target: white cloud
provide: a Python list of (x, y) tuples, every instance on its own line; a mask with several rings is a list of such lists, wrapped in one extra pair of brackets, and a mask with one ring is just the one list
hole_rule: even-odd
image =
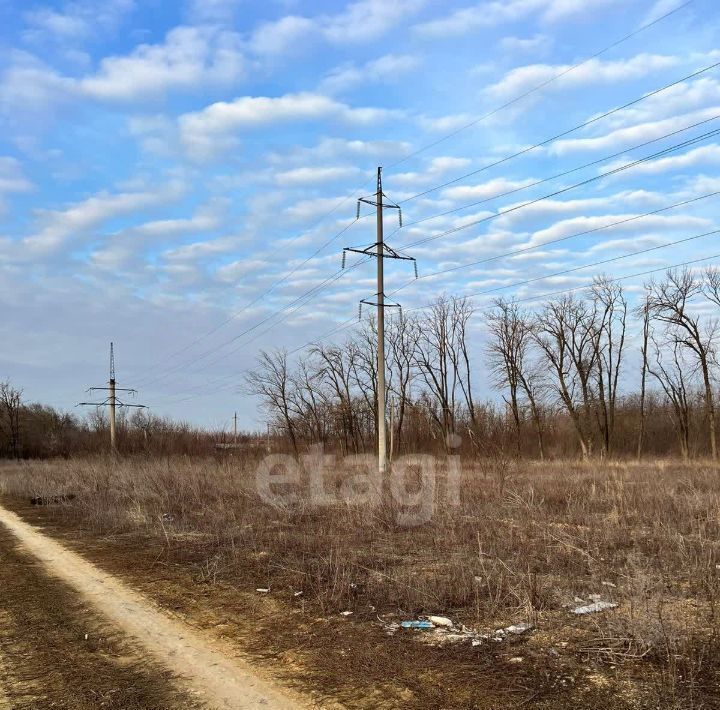
[(642, 22), (641, 25), (643, 25), (651, 23), (673, 10), (679, 7), (681, 3), (676, 0), (657, 0), (647, 13)]
[(353, 64), (339, 66), (329, 72), (320, 84), (320, 90), (327, 93), (338, 93), (352, 88), (362, 83), (381, 82), (393, 81), (417, 68), (420, 64), (420, 59), (412, 55), (397, 55), (389, 54), (368, 62), (360, 66)]
[(61, 42), (74, 42), (92, 39), (97, 40), (100, 34), (116, 30), (123, 18), (135, 8), (135, 0), (105, 0), (100, 3), (83, 0), (64, 3), (62, 11), (45, 7), (27, 11), (24, 16), (28, 27), (23, 34), (24, 40), (34, 43)]
[[(634, 175), (641, 174), (660, 174), (696, 167), (700, 165), (715, 165), (720, 164), (720, 145), (712, 144), (693, 149), (685, 153), (666, 157), (641, 163), (625, 171)], [(609, 170), (625, 165), (632, 161), (623, 161), (608, 165)]]
[(456, 130), (465, 126), (477, 119), (477, 116), (465, 113), (435, 117), (420, 116), (418, 120), (421, 127), (427, 130), (442, 132), (447, 132)]
[(324, 23), (323, 34), (329, 41), (340, 44), (348, 42), (359, 42), (377, 39), (393, 27), (404, 23), (410, 15), (418, 11), (424, 4), (424, 0), (394, 0), (390, 2), (386, 0), (360, 0), (347, 6), (344, 12), (326, 19)]
[(289, 15), (276, 21), (263, 23), (255, 29), (249, 43), (252, 50), (258, 54), (267, 55), (273, 55), (285, 53), (288, 49), (297, 48), (315, 33), (316, 27), (313, 21), (305, 17)]
[(267, 261), (258, 259), (241, 259), (220, 267), (217, 271), (218, 278), (223, 282), (234, 281), (243, 276), (266, 270), (270, 264)]
[(614, 130), (601, 136), (583, 138), (561, 139), (551, 144), (550, 153), (558, 155), (564, 155), (574, 152), (600, 150), (620, 150), (622, 147), (655, 139), (707, 119), (720, 115), (720, 105), (691, 113), (657, 121), (645, 122)]
[[(637, 79), (680, 63), (680, 58), (672, 56), (649, 54), (640, 54), (628, 59), (609, 61), (592, 59), (562, 76), (554, 85), (559, 89), (605, 83), (613, 83)], [(506, 73), (500, 80), (486, 89), (487, 94), (497, 100), (503, 100), (523, 93), (567, 71), (572, 65), (533, 64), (515, 68)]]
[(46, 111), (50, 105), (59, 100), (70, 100), (74, 91), (74, 81), (61, 76), (37, 58), (26, 52), (16, 50), (10, 52), (5, 69), (0, 76), (0, 112), (5, 114), (12, 120), (23, 122), (29, 114), (35, 121), (46, 117)]
[(592, 11), (617, 2), (620, 0), (495, 0), (476, 4), (456, 11), (445, 17), (418, 24), (413, 29), (423, 36), (443, 38), (466, 34), (481, 28), (492, 27), (505, 23), (516, 22), (534, 13), (539, 13), (542, 20), (546, 22), (557, 22), (579, 14), (586, 14)]
[(50, 251), (64, 245), (67, 240), (85, 234), (90, 230), (111, 219), (143, 211), (152, 207), (165, 205), (178, 199), (184, 192), (184, 185), (177, 183), (172, 183), (163, 187), (135, 192), (113, 193), (102, 191), (85, 200), (76, 203), (62, 210), (42, 210), (37, 213), (40, 229), (22, 240), (24, 245), (34, 251)]
[(225, 253), (237, 247), (238, 239), (231, 237), (223, 237), (216, 239), (196, 242), (167, 250), (163, 253), (163, 257), (170, 261), (190, 261), (194, 262), (207, 257)]
[(138, 46), (130, 55), (109, 57), (102, 60), (99, 71), (94, 75), (83, 78), (79, 83), (79, 91), (96, 99), (131, 100), (179, 88), (191, 88), (202, 89), (207, 83), (231, 84), (244, 75), (245, 63), (240, 47), (240, 37), (235, 33), (195, 27), (179, 27), (169, 31), (163, 44)]
[(369, 125), (396, 115), (392, 110), (374, 108), (356, 108), (319, 94), (306, 92), (275, 97), (259, 97), (245, 96), (230, 102), (217, 102), (200, 111), (182, 115), (179, 120), (182, 141), (189, 153), (197, 158), (207, 158), (235, 145), (235, 133), (242, 130), (268, 126), (275, 123), (305, 121), (314, 121), (328, 119), (354, 124)]
[(33, 187), (29, 180), (24, 176), (20, 162), (15, 158), (7, 156), (0, 156), (0, 193), (14, 193), (30, 191)]
[(478, 185), (466, 186), (457, 186), (448, 188), (443, 191), (443, 197), (453, 200), (479, 200), (491, 198), (496, 195), (523, 187), (536, 182), (535, 178), (530, 178), (522, 180), (512, 180), (504, 178), (497, 178)]
[(297, 15), (287, 15), (275, 21), (263, 23), (254, 31), (250, 41), (251, 48), (258, 54), (276, 55), (300, 49), (303, 45), (316, 40), (321, 40), (335, 44), (359, 43), (377, 39), (421, 8), (426, 0), (395, 0), (391, 3), (384, 0), (360, 0), (350, 4), (341, 12), (334, 15), (319, 15), (311, 18)]
[(644, 121), (655, 121), (666, 117), (685, 114), (690, 111), (710, 106), (720, 105), (720, 82), (709, 76), (704, 76), (692, 81), (683, 82), (645, 99), (641, 103), (613, 115), (608, 121), (608, 125), (615, 127), (624, 126)]
[(274, 177), (275, 182), (282, 187), (294, 187), (310, 185), (329, 182), (333, 182), (350, 178), (356, 178), (362, 171), (358, 168), (350, 166), (330, 166), (328, 167), (302, 167), (278, 173)]
[[(596, 229), (638, 216), (638, 213), (616, 213), (588, 216), (579, 216), (557, 221), (549, 227), (535, 231), (528, 242), (528, 246), (534, 246), (582, 232)], [(606, 239), (604, 235), (652, 230), (654, 232), (702, 229), (712, 222), (707, 219), (685, 215), (651, 215), (637, 220), (629, 221), (602, 230), (596, 233), (598, 239)]]
[(523, 38), (512, 36), (504, 37), (499, 43), (500, 49), (511, 54), (528, 53), (543, 54), (549, 50), (552, 44), (552, 39), (545, 35), (541, 34), (537, 34), (532, 37)]

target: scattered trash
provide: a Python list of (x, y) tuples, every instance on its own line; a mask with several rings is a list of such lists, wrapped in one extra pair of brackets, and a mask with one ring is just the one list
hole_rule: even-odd
[(298, 597), (303, 595), (303, 591), (298, 591), (294, 592), (294, 597)]
[(608, 587), (615, 588), (617, 587), (617, 585), (609, 581), (602, 581), (601, 584)]
[(440, 616), (428, 616), (428, 621), (430, 621), (434, 626), (439, 627), (453, 627), (453, 622), (449, 618)]
[(584, 615), (603, 611), (616, 608), (619, 604), (605, 601), (595, 601), (594, 603), (587, 605), (574, 608), (571, 612), (577, 615)]
[(421, 630), (431, 632), (420, 636), (422, 641), (435, 645), (444, 645), (470, 641), (473, 646), (478, 646), (487, 641), (501, 642), (511, 635), (519, 635), (525, 633), (533, 628), (531, 623), (523, 623), (498, 629), (488, 633), (482, 633), (462, 625), (456, 625), (449, 617), (435, 616), (428, 616), (427, 618), (397, 622), (388, 622), (379, 617), (378, 618), (385, 628), (387, 634), (392, 635), (399, 629)]
[(592, 594), (588, 595), (588, 597), (592, 602), (596, 602), (601, 601), (602, 597), (600, 594)]
[(168, 513), (163, 513), (161, 517), (162, 521), (165, 522), (174, 522), (175, 519), (173, 515)]
[(409, 621), (404, 621), (400, 622), (400, 627), (407, 629), (431, 629), (435, 627), (432, 622), (425, 620), (411, 620)]
[(87, 633), (85, 633), (84, 637), (84, 641), (85, 640), (87, 641), (89, 637), (89, 634)]
[(341, 615), (346, 617), (352, 615), (353, 613), (353, 611), (345, 610), (347, 611), (340, 612)]
[(514, 663), (515, 664), (523, 662), (523, 657), (521, 657), (517, 656), (519, 657), (515, 657), (508, 659), (509, 664), (510, 663)]
[(508, 635), (519, 635), (525, 633), (533, 628), (532, 624), (526, 623), (522, 623), (517, 625), (512, 625), (502, 629), (495, 630), (495, 637), (504, 637)]
[(270, 592), (270, 588), (256, 588), (256, 592), (265, 594)]
[(77, 496), (74, 494), (69, 494), (65, 495), (45, 496), (34, 497), (30, 499), (31, 505), (36, 505), (40, 506), (58, 504), (68, 502), (74, 500)]
[(586, 603), (586, 600), (577, 596), (575, 596), (573, 601), (578, 604), (582, 604)]

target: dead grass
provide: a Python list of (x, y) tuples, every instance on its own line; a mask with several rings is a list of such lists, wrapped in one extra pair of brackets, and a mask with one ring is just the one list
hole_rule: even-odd
[[(559, 685), (537, 658), (531, 670), (512, 669), (528, 689), (525, 706), (539, 706), (549, 694), (567, 700), (567, 707), (603, 707), (598, 695), (625, 699), (614, 707), (703, 708), (720, 707), (720, 469), (705, 462), (604, 463), (487, 461), (463, 467), (460, 506), (443, 505), (444, 480), (438, 485), (438, 505), (431, 522), (413, 527), (398, 525), (398, 507), (385, 492), (379, 505), (355, 505), (350, 501), (315, 508), (305, 497), (291, 504), (262, 504), (254, 488), (254, 462), (170, 460), (99, 460), (15, 464), (0, 466), (0, 492), (10, 500), (75, 493), (76, 499), (54, 509), (55, 518), (86, 535), (155, 541), (156, 559), (182, 565), (199, 587), (232, 587), (252, 596), (256, 587), (270, 588), (273, 603), (313, 618), (330, 618), (345, 610), (352, 611), (353, 636), (377, 644), (377, 618), (409, 618), (422, 614), (441, 614), (482, 631), (529, 620), (537, 628), (523, 643), (546, 659), (550, 651), (569, 663), (575, 682)], [(573, 617), (568, 607), (594, 594), (619, 604), (617, 610), (587, 617)], [(337, 487), (350, 472), (337, 464), (326, 471), (327, 491)], [(414, 690), (407, 707), (440, 707)], [(459, 684), (476, 682), (470, 672), (455, 679)], [(464, 647), (453, 649), (452, 654), (470, 654)], [(481, 707), (470, 702), (446, 707)]]

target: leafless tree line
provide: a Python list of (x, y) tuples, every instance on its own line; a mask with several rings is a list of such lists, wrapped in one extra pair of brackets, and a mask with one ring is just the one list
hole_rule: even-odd
[[(646, 284), (637, 307), (631, 309), (622, 286), (608, 277), (598, 277), (585, 293), (559, 296), (530, 311), (513, 300), (497, 299), (487, 313), (477, 314), (471, 300), (441, 296), (421, 315), (396, 313), (386, 321), (387, 392), (392, 450), (451, 447), (459, 434), (475, 454), (504, 446), (537, 458), (569, 449), (564, 439), (571, 435), (581, 456), (644, 455), (650, 435), (667, 438), (668, 426), (675, 432), (681, 456), (688, 457), (695, 451), (717, 457), (716, 426), (718, 311), (720, 304), (720, 271), (710, 268), (703, 272), (670, 271), (660, 280)], [(340, 345), (314, 345), (293, 365), (284, 351), (262, 352), (256, 368), (247, 376), (247, 391), (260, 396), (276, 432), (286, 436), (295, 453), (305, 443), (323, 443), (351, 453), (373, 449), (377, 428), (376, 325), (372, 317)], [(505, 406), (476, 400), (477, 368), (486, 368)], [(476, 362), (470, 344), (470, 327), (484, 331), (485, 348)], [(633, 383), (623, 395), (621, 382)]]
[[(0, 458), (41, 458), (85, 456), (107, 453), (109, 449), (109, 424), (107, 414), (103, 409), (92, 410), (83, 419), (42, 404), (24, 402), (23, 391), (3, 381), (0, 385)], [(144, 411), (136, 411), (129, 415), (121, 409), (118, 416), (118, 445), (121, 453), (156, 456), (183, 455), (214, 455), (220, 451), (215, 444), (232, 442), (233, 436), (226, 432), (210, 432), (183, 422), (172, 421)], [(243, 450), (265, 447), (266, 441), (255, 435), (240, 434), (239, 443)]]

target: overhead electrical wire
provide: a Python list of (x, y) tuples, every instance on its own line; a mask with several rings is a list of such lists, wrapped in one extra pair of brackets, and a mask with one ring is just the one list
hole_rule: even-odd
[[(579, 266), (572, 269), (557, 272), (475, 293), (465, 294), (460, 297), (475, 298), (511, 288), (515, 288), (535, 282), (549, 279), (584, 269), (591, 268), (628, 258), (714, 234), (720, 234), (720, 229), (718, 229), (658, 246)], [(612, 282), (618, 282), (684, 267), (715, 259), (720, 259), (720, 253), (713, 255), (664, 266), (619, 277), (611, 277), (606, 280)], [(561, 290), (543, 294), (514, 299), (518, 302), (534, 301), (589, 288), (592, 283), (570, 287), (565, 287)], [(213, 395), (226, 390), (222, 388), (184, 397), (169, 404), (175, 404), (205, 396)], [(411, 312), (429, 309), (433, 304), (427, 304), (403, 310), (405, 312)], [(314, 339), (297, 348), (288, 354), (295, 354), (306, 347), (317, 343), (319, 339)], [(341, 324), (333, 329), (333, 333), (343, 329), (354, 322), (358, 323), (355, 318), (345, 324)], [(238, 373), (232, 373), (236, 377), (247, 373), (250, 369), (246, 369)]]
[(641, 164), (684, 148), (720, 134), (720, 129), (714, 129), (700, 135), (612, 169), (582, 181), (555, 191), (486, 216), (457, 226), (434, 235), (406, 244), (399, 245), (404, 249), (419, 246), (424, 244), (512, 213), (543, 201), (624, 171), (628, 170)]
[(720, 114), (711, 117), (638, 144), (630, 146), (614, 153), (555, 174), (505, 191), (494, 194), (485, 198), (413, 221), (404, 223), (404, 229), (423, 223), (504, 197), (520, 192), (599, 164), (624, 155), (632, 151), (666, 139), (710, 122), (720, 119)]
[(603, 48), (592, 55), (560, 72), (512, 99), (436, 140), (423, 146), (391, 165), (387, 166), (388, 170), (393, 168), (430, 149), (444, 142), (518, 102), (542, 89), (561, 78), (646, 30), (661, 22), (689, 6), (695, 0), (690, 0), (678, 6), (650, 22), (645, 24)]
[[(695, 0), (689, 0), (684, 3), (608, 45), (582, 61), (575, 64), (471, 122), (439, 139), (428, 144), (390, 165), (388, 169), (398, 165), (475, 125), (487, 118), (520, 101), (610, 50), (689, 6)], [(201, 336), (149, 367), (153, 369), (170, 359), (188, 351), (195, 345), (213, 334), (235, 319), (272, 292), (275, 288), (283, 283), (300, 268), (335, 241), (355, 223), (355, 219), (328, 240), (310, 256), (284, 275), (254, 299), (249, 302), (240, 310)], [(362, 185), (343, 199), (307, 229), (313, 229), (350, 199), (354, 194), (363, 189)], [(294, 243), (301, 238), (302, 234), (291, 240), (288, 244)]]
[(577, 232), (554, 239), (483, 258), (483, 259), (450, 267), (436, 271), (419, 275), (417, 279), (413, 279), (388, 294), (392, 296), (423, 279), (429, 278), (488, 263), (509, 257), (520, 255), (538, 249), (570, 240), (578, 237), (596, 233), (617, 226), (625, 224), (662, 213), (675, 208), (692, 204), (711, 197), (720, 196), (720, 191), (715, 191), (706, 194), (671, 204), (639, 215), (635, 215), (597, 227)]

